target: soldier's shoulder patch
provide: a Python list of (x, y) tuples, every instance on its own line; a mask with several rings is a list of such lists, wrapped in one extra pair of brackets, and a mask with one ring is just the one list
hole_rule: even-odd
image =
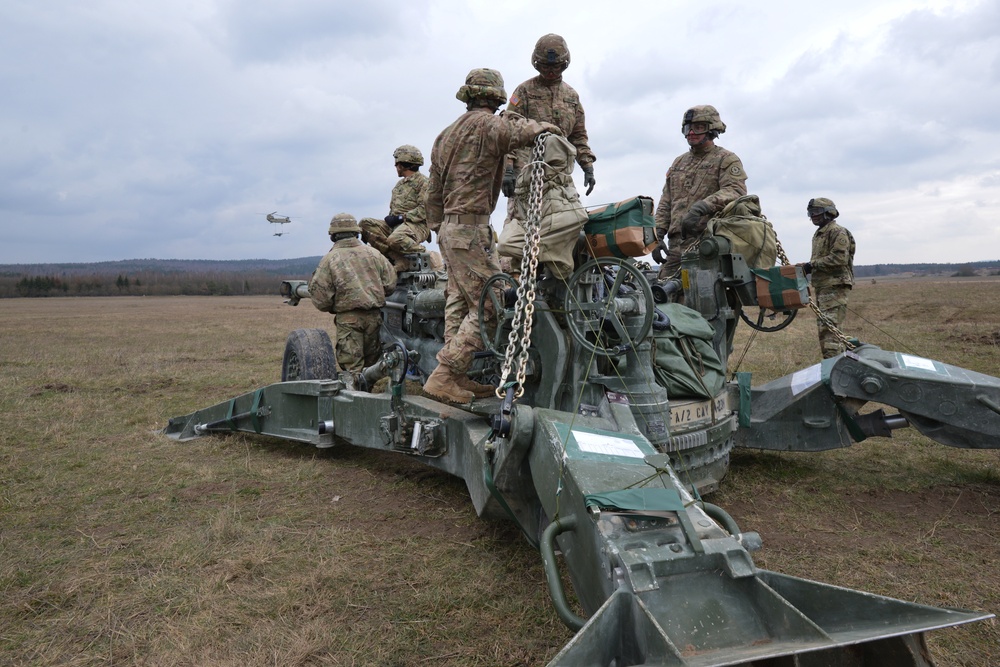
[(739, 163), (735, 163), (729, 167), (729, 171), (732, 176), (737, 176), (742, 175), (743, 171)]
[(519, 103), (520, 99), (520, 97), (515, 93), (516, 94), (512, 95), (509, 101), (508, 106), (510, 107), (515, 106)]

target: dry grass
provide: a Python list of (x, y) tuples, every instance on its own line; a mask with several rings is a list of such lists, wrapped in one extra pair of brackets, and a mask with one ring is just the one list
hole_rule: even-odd
[[(127, 298), (4, 300), (0, 309), (0, 607), (0, 663), (16, 665), (542, 665), (571, 637), (548, 605), (539, 559), (512, 526), (476, 519), (461, 481), (389, 454), (346, 448), (327, 453), (270, 439), (239, 436), (176, 443), (155, 433), (170, 418), (278, 379), (285, 334), (293, 328), (323, 326), (328, 318), (307, 305), (288, 308), (277, 297)], [(763, 567), (931, 604), (999, 610), (1000, 454), (954, 450), (898, 431), (895, 439), (822, 454), (737, 453), (730, 476), (713, 500), (730, 510), (745, 529), (761, 531), (766, 546), (755, 559)], [(860, 336), (888, 348), (901, 348), (1000, 376), (999, 317), (995, 310), (1000, 283), (881, 283), (858, 286), (847, 327), (855, 334), (862, 317), (877, 324)], [(787, 331), (759, 337), (743, 365), (761, 382), (817, 361), (813, 322), (802, 316)], [(994, 622), (929, 635), (939, 666), (1000, 664), (1000, 634)]]

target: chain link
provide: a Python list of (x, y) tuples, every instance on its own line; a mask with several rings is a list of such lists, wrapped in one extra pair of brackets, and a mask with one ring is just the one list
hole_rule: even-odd
[(537, 283), (538, 250), (540, 243), (540, 224), (543, 189), (545, 143), (548, 133), (543, 133), (536, 137), (532, 154), (532, 161), (528, 166), (531, 170), (529, 182), (528, 209), (526, 219), (523, 223), (525, 238), (525, 245), (521, 263), (521, 282), (517, 289), (517, 300), (501, 374), (501, 380), (495, 394), (502, 399), (505, 394), (505, 388), (512, 373), (515, 373), (516, 392), (514, 398), (523, 396), (533, 318), (535, 294)]
[[(810, 298), (809, 305), (816, 315), (837, 338), (840, 342), (844, 344), (845, 348), (851, 350), (857, 347), (822, 310), (821, 311), (813, 298)], [(782, 265), (789, 265), (791, 264), (775, 232), (775, 238), (778, 257)]]

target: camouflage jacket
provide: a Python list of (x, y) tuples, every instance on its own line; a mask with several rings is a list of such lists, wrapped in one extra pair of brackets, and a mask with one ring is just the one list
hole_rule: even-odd
[(385, 296), (395, 291), (396, 273), (391, 263), (378, 251), (365, 245), (355, 237), (337, 241), (323, 258), (314, 272), (309, 284), (310, 299), (317, 309), (332, 313), (379, 308), (385, 304)]
[(428, 226), (433, 230), (438, 229), (445, 215), (490, 215), (495, 208), (499, 197), (504, 168), (504, 156), (516, 149), (531, 144), (536, 136), (546, 130), (540, 123), (525, 119), (515, 114), (498, 116), (483, 108), (474, 108), (461, 116), (438, 136), (433, 146), (427, 192), (426, 209)]
[(404, 222), (421, 223), (426, 222), (425, 199), (428, 179), (424, 174), (417, 172), (399, 180), (393, 188), (390, 203), (389, 215), (403, 215)]
[(838, 286), (850, 286), (854, 285), (853, 263), (856, 247), (855, 241), (850, 231), (832, 221), (816, 230), (812, 239), (811, 270), (811, 281), (813, 286), (818, 288)]
[[(539, 76), (521, 83), (514, 91), (507, 106), (509, 110), (531, 120), (549, 122), (559, 127), (564, 135), (577, 150), (577, 162), (584, 168), (595, 161), (596, 157), (589, 146), (584, 111), (577, 92), (569, 85), (560, 81), (549, 84)], [(519, 170), (530, 158), (527, 150), (518, 150), (512, 156), (515, 168)]]
[[(694, 148), (676, 158), (667, 172), (664, 187), (656, 210), (655, 219), (657, 228), (666, 230), (669, 237), (681, 236), (680, 222), (693, 204), (701, 200), (707, 201), (713, 214), (720, 211), (729, 203), (747, 193), (746, 182), (747, 176), (737, 155), (719, 146), (714, 145), (705, 150), (696, 152)], [(702, 222), (707, 222), (709, 216)]]

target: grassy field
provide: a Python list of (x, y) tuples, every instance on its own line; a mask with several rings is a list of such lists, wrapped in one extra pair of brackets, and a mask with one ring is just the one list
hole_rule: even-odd
[[(540, 560), (512, 525), (478, 520), (461, 481), (394, 455), (345, 447), (326, 452), (261, 437), (229, 436), (177, 443), (156, 433), (168, 419), (279, 379), (284, 337), (292, 328), (325, 326), (329, 318), (307, 304), (291, 309), (275, 297), (127, 297), (0, 300), (0, 665), (542, 665), (571, 638), (548, 603)], [(907, 431), (821, 455), (737, 451), (730, 474), (712, 500), (730, 511), (744, 529), (761, 532), (765, 548), (754, 556), (758, 566), (927, 604), (1000, 611), (1000, 452), (952, 450)], [(856, 288), (846, 329), (866, 341), (1000, 376), (1000, 282), (881, 280)], [(757, 335), (740, 367), (761, 383), (818, 361), (814, 323), (806, 312), (783, 332)], [(929, 634), (930, 647), (938, 666), (1000, 665), (1000, 626), (991, 621)], [(742, 331), (734, 358), (749, 340)]]

